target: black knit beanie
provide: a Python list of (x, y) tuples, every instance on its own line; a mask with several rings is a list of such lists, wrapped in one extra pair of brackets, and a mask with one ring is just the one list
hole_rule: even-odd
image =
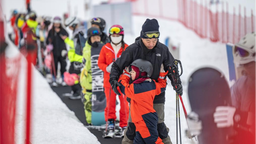
[(145, 37), (143, 33), (152, 31), (156, 31), (159, 32), (159, 25), (157, 20), (155, 19), (146, 19), (146, 20), (142, 26), (141, 34), (140, 37), (143, 38), (148, 38), (146, 37)]

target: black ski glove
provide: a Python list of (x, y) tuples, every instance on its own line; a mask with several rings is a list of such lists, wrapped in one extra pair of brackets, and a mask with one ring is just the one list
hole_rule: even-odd
[(121, 95), (117, 89), (117, 86), (121, 86), (121, 85), (118, 81), (114, 79), (110, 79), (109, 81), (113, 90), (117, 95)]
[(181, 95), (182, 97), (183, 92), (183, 88), (181, 84), (178, 84), (173, 87), (177, 94)]
[(177, 94), (182, 95), (183, 93), (183, 89), (180, 78), (177, 74), (176, 75), (174, 71), (173, 73), (173, 68), (171, 67), (169, 67), (168, 71), (169, 71), (167, 76), (168, 76), (171, 81), (171, 83), (173, 87), (173, 88), (176, 92)]

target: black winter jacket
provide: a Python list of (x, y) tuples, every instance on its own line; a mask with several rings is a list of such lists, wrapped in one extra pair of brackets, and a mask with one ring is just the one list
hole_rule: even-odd
[[(143, 59), (149, 61), (150, 61), (153, 66), (153, 72), (151, 78), (157, 81), (158, 78), (160, 73), (161, 64), (163, 64), (165, 72), (166, 71), (167, 71), (170, 65), (171, 67), (174, 59), (167, 46), (166, 46), (160, 42), (157, 42), (156, 46), (152, 49), (150, 50), (146, 48), (141, 39), (142, 38), (137, 38), (135, 42), (126, 48), (126, 49), (122, 54), (120, 58), (119, 58), (113, 63), (110, 75), (110, 81), (111, 79), (115, 79), (117, 80), (122, 73), (124, 68), (130, 65), (134, 60), (139, 59)], [(154, 102), (155, 103), (164, 103), (165, 101), (165, 93), (161, 93), (161, 94), (155, 97)]]
[(49, 31), (46, 43), (48, 44), (52, 44), (53, 46), (53, 50), (52, 50), (54, 55), (57, 56), (61, 56), (61, 51), (63, 50), (67, 50), (66, 45), (64, 41), (60, 36), (60, 35), (64, 35), (68, 37), (68, 35), (69, 35), (65, 29), (61, 28), (59, 32), (57, 33), (53, 30), (55, 29), (52, 29)]

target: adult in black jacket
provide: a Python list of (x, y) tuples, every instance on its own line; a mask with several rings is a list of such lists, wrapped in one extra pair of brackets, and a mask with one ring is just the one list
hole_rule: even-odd
[[(61, 75), (63, 83), (64, 85), (64, 72), (66, 71), (66, 67), (67, 63), (66, 62), (66, 58), (67, 50), (66, 45), (64, 41), (61, 37), (62, 36), (67, 36), (68, 38), (68, 34), (67, 31), (63, 28), (61, 24), (61, 20), (59, 17), (55, 17), (53, 20), (53, 26), (51, 30), (49, 31), (47, 39), (47, 44), (52, 44), (53, 46), (53, 50), (52, 50), (54, 58), (55, 70), (56, 73), (58, 69), (58, 62), (60, 62), (61, 68)], [(55, 76), (53, 76), (53, 81), (55, 81)]]
[[(140, 37), (138, 37), (134, 43), (128, 47), (122, 54), (120, 58), (113, 63), (110, 75), (110, 82), (112, 87), (114, 91), (118, 94), (116, 88), (118, 84), (117, 80), (122, 73), (124, 68), (130, 65), (134, 60), (139, 59), (143, 59), (151, 62), (153, 66), (153, 73), (151, 78), (155, 80), (159, 77), (161, 65), (163, 65), (165, 71), (169, 71), (174, 59), (172, 55), (166, 46), (158, 41), (159, 35), (160, 35), (159, 31), (159, 27), (158, 23), (156, 19), (147, 19), (143, 25)], [(165, 93), (162, 93), (154, 98), (154, 108), (158, 115), (158, 132), (159, 136), (165, 144), (171, 144), (170, 138), (168, 135), (168, 131), (166, 126), (164, 122), (164, 113)], [(131, 121), (129, 117), (127, 130), (125, 132), (124, 138), (122, 142), (124, 144), (129, 144), (133, 141), (135, 134), (135, 125)], [(180, 82), (177, 89), (175, 89), (178, 93), (182, 95), (182, 87)]]

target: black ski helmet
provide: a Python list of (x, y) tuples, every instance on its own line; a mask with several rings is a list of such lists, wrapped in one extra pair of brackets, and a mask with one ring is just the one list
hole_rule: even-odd
[(104, 19), (99, 17), (95, 17), (91, 19), (91, 24), (95, 24), (99, 26), (101, 31), (102, 32), (103, 32), (106, 26), (106, 23)]
[(91, 45), (92, 44), (90, 38), (93, 36), (97, 36), (95, 35), (101, 36), (102, 32), (97, 28), (96, 27), (92, 27), (87, 30), (88, 43)]
[(133, 61), (131, 65), (132, 66), (134, 66), (140, 69), (138, 70), (141, 72), (146, 72), (147, 73), (147, 77), (151, 77), (151, 76), (153, 72), (153, 68), (152, 64), (148, 61), (142, 59), (138, 59), (134, 61)]

